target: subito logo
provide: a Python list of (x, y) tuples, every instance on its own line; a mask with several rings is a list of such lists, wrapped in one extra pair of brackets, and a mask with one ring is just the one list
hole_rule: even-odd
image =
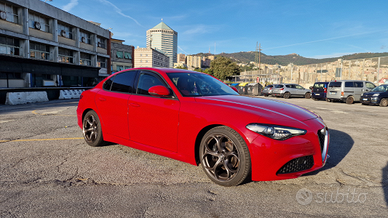
[(303, 188), (299, 190), (296, 195), (296, 199), (299, 204), (303, 205), (307, 205), (311, 203), (313, 199), (313, 195), (311, 191), (309, 189)]

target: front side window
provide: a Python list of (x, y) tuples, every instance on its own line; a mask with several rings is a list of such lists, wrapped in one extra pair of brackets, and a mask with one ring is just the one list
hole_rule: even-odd
[(50, 50), (49, 46), (44, 44), (32, 42), (30, 42), (30, 58), (46, 60), (51, 60), (50, 54)]
[(376, 87), (373, 83), (367, 82), (366, 81), (366, 86), (368, 89), (372, 89)]
[(148, 92), (149, 88), (158, 85), (166, 86), (162, 80), (155, 75), (150, 74), (146, 73), (141, 73), (140, 76), (137, 89), (137, 94), (150, 95)]
[(183, 96), (205, 96), (228, 95), (238, 95), (235, 91), (225, 84), (217, 79), (211, 76), (206, 74), (196, 73), (185, 73), (168, 73), (168, 76)]

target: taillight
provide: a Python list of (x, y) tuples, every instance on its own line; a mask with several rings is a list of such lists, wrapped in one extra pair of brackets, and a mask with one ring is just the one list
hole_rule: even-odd
[(344, 92), (341, 92), (341, 96), (344, 96)]
[(284, 90), (284, 88), (282, 88), (279, 90)]
[(324, 93), (327, 93), (327, 88), (324, 88)]

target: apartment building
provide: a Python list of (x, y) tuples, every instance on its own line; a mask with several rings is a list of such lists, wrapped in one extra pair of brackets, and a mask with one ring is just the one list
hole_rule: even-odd
[(155, 49), (151, 48), (137, 48), (135, 49), (134, 58), (134, 67), (169, 67), (170, 61), (169, 57)]
[(90, 86), (95, 84), (99, 77), (107, 77), (110, 73), (110, 32), (93, 23), (89, 22), (44, 2), (39, 0), (0, 0), (0, 88), (29, 87), (60, 86), (70, 87), (71, 86)]
[(134, 66), (134, 47), (130, 45), (128, 45), (122, 44), (126, 41), (125, 40), (113, 39), (111, 39), (111, 63), (112, 73), (120, 71), (126, 69), (133, 68)]

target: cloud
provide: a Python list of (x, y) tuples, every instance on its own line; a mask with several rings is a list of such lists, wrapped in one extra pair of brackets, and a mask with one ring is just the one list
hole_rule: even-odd
[(112, 3), (106, 0), (98, 0), (101, 2), (108, 5), (112, 6), (116, 12), (117, 13), (122, 16), (128, 18), (132, 20), (137, 24), (140, 26), (142, 26), (137, 20), (123, 13), (122, 14), (122, 10)]
[(77, 5), (78, 5), (78, 0), (71, 0), (67, 5), (63, 6), (62, 10), (66, 11), (67, 12), (68, 12), (74, 7)]

